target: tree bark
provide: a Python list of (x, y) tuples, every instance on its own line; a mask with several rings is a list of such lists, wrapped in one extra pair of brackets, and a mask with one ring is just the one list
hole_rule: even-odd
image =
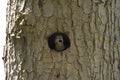
[[(7, 28), (6, 45), (5, 45), (3, 58), (5, 67), (6, 76), (6, 80), (120, 80), (120, 0), (8, 0), (7, 5)], [(52, 50), (48, 47), (47, 38), (55, 32), (60, 32), (67, 33), (69, 38), (70, 38), (71, 46), (67, 49), (61, 52), (57, 52)]]

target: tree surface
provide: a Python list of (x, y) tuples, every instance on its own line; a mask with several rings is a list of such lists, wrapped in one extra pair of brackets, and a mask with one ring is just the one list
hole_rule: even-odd
[[(120, 80), (120, 0), (8, 0), (7, 5), (7, 25), (6, 34), (7, 32), (6, 40), (6, 44), (4, 48), (4, 53), (3, 57), (6, 75), (6, 80)], [(49, 48), (47, 40), (50, 35), (55, 32), (59, 32), (66, 33), (70, 40), (70, 47), (64, 51), (58, 52)]]

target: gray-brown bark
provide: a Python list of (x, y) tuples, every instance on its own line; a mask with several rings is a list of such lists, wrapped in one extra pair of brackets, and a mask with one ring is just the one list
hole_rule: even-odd
[[(120, 80), (120, 23), (120, 0), (8, 0), (7, 17), (7, 32), (6, 43), (3, 57), (5, 66), (6, 74), (6, 80)], [(47, 43), (47, 37), (56, 31), (69, 33), (69, 37), (71, 42), (70, 48), (62, 52), (55, 52), (54, 50), (50, 50)]]

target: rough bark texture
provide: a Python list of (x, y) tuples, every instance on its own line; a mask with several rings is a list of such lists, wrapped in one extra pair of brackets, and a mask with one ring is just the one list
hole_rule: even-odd
[[(8, 0), (7, 15), (7, 32), (6, 43), (3, 57), (5, 66), (6, 74), (6, 80), (120, 80), (120, 0)], [(70, 48), (62, 52), (58, 52), (49, 49), (47, 42), (47, 37), (56, 31), (68, 33), (70, 38), (71, 44)]]

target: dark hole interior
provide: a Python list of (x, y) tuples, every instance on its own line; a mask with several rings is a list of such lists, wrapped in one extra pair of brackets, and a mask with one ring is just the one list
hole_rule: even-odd
[(62, 42), (62, 40), (59, 40), (59, 42)]

